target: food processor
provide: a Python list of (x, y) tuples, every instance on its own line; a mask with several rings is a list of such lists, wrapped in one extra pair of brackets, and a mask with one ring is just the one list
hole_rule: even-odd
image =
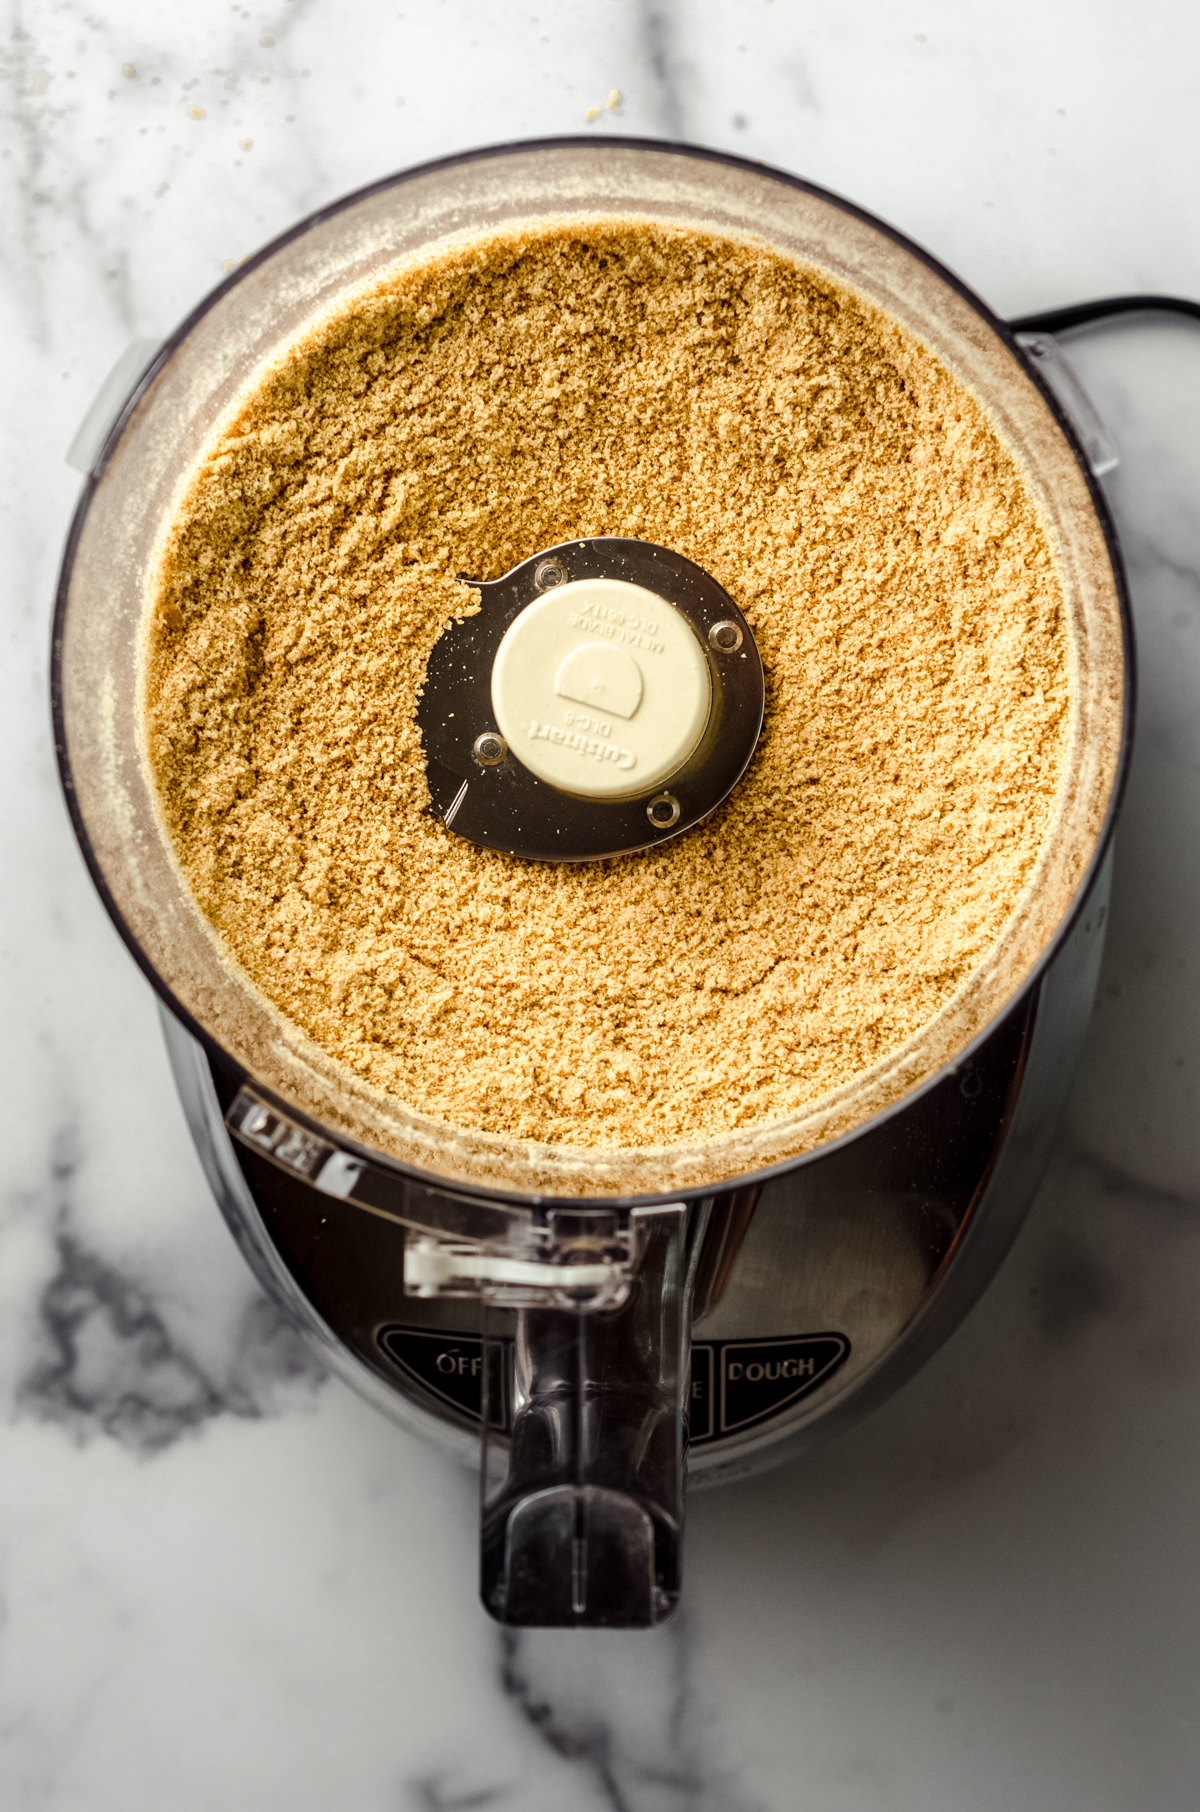
[[(316, 213), (244, 263), (160, 346), (119, 371), (74, 450), (86, 476), (64, 557), (54, 629), (52, 699), (62, 780), (77, 837), (104, 904), (160, 999), (170, 1060), (207, 1179), (252, 1270), (339, 1373), (397, 1421), (466, 1460), (482, 1452), (480, 1594), (491, 1616), (513, 1625), (651, 1627), (670, 1615), (679, 1594), (685, 1492), (772, 1466), (877, 1406), (948, 1337), (1007, 1253), (1036, 1188), (1088, 1020), (1103, 942), (1113, 823), (1130, 749), (1133, 649), (1121, 562), (1097, 478), (1116, 459), (1045, 323), (1017, 335), (938, 262), (863, 210), (780, 171), (698, 148), (628, 139), (570, 139), (501, 146), (404, 171)], [(513, 223), (593, 217), (663, 220), (756, 239), (827, 274), (900, 322), (979, 399), (1022, 471), (1054, 546), (1070, 653), (1072, 716), (1058, 809), (1033, 874), (996, 943), (943, 1010), (849, 1083), (792, 1115), (707, 1140), (610, 1152), (503, 1138), (422, 1115), (349, 1073), (272, 1009), (219, 944), (192, 900), (157, 814), (141, 747), (138, 666), (149, 572), (184, 476), (255, 369), (340, 296), (403, 259)], [(449, 833), (532, 862), (601, 861), (684, 836), (729, 794), (752, 757), (763, 716), (764, 675), (749, 623), (714, 578), (670, 548), (611, 535), (537, 548), (501, 579), (466, 574), (481, 603), (434, 645), (419, 708), (431, 810)]]

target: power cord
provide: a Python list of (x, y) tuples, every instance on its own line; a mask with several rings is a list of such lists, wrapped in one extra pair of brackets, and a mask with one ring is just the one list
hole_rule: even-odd
[(1126, 314), (1137, 313), (1169, 312), (1200, 320), (1200, 303), (1189, 299), (1162, 295), (1147, 294), (1106, 297), (1012, 319), (1007, 325), (1015, 332), (1037, 332), (1056, 333)]

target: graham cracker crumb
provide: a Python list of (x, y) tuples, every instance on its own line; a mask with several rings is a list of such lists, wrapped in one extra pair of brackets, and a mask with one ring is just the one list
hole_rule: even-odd
[[(846, 1082), (929, 1021), (977, 965), (1010, 916), (1050, 820), (1063, 765), (1069, 694), (1066, 635), (1051, 547), (1020, 473), (977, 402), (905, 330), (830, 280), (757, 245), (666, 225), (597, 220), (584, 227), (507, 230), (388, 277), (312, 328), (245, 395), (189, 481), (166, 543), (150, 606), (144, 679), (148, 751), (168, 832), (201, 910), (262, 992), (344, 1066), (419, 1111), (484, 1132), (590, 1148), (672, 1144), (768, 1123)], [(649, 853), (596, 865), (529, 864), (471, 847), (431, 819), (414, 708), (430, 648), (450, 619), (476, 607), (457, 573), (495, 579), (544, 546), (601, 534), (634, 536), (675, 549), (713, 573), (746, 613), (766, 666), (767, 716), (755, 761), (734, 794), (704, 826)]]

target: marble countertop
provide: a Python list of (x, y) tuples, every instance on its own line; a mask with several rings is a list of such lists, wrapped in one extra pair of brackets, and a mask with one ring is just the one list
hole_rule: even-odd
[(164, 332), (238, 259), (307, 211), (389, 170), (474, 143), (587, 130), (690, 139), (780, 164), (854, 198), (929, 246), (1005, 314), (1131, 289), (1199, 295), (1200, 11), (1177, 0), (1012, 0), (1000, 9), (956, 1), (575, 0), (255, 0), (255, 5), (52, 2), (8, 9), (0, 74), (4, 361), (3, 846), (3, 1206), (0, 1234), (0, 1803), (14, 1812), (439, 1812), (493, 1806), (532, 1812), (929, 1812), (1184, 1812), (1200, 1800), (1200, 1162), (1196, 1084), (1200, 1052), (1200, 331), (1147, 320), (1073, 337), (1069, 352), (1121, 448), (1108, 488), (1130, 571), (1142, 663), (1139, 738), (1120, 832), (1109, 943), (1089, 1045), (1048, 1177), (1016, 1249), (978, 1308), (923, 1373), (876, 1416), (804, 1462), (693, 1502), (683, 1611), (650, 1636), (500, 1633), (474, 1598), (475, 1481), (326, 1378), (255, 1287), (211, 1202), (174, 1096), (152, 999), (92, 894), (60, 804), (45, 707), (48, 619), (57, 561), (78, 481), (62, 457), (91, 396), (130, 337)]

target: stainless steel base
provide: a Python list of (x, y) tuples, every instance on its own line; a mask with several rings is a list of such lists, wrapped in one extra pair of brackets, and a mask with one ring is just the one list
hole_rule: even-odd
[[(963, 1318), (1005, 1256), (1032, 1201), (1086, 1029), (1102, 952), (1111, 862), (1110, 850), (1069, 935), (1041, 979), (967, 1059), (881, 1123), (799, 1162), (764, 1185), (721, 1294), (694, 1321), (689, 1477), (696, 1487), (744, 1476), (787, 1458), (877, 1406), (924, 1362)], [(290, 1313), (336, 1371), (392, 1418), (473, 1464), (478, 1460), (482, 1343), (475, 1303), (406, 1299), (402, 1288), (404, 1229), (328, 1197), (228, 1137), (223, 1115), (238, 1086), (165, 1011), (166, 1042), (185, 1111), (208, 1178), (236, 1240), (262, 1284)], [(504, 1404), (503, 1379), (493, 1382), (492, 1401)]]

